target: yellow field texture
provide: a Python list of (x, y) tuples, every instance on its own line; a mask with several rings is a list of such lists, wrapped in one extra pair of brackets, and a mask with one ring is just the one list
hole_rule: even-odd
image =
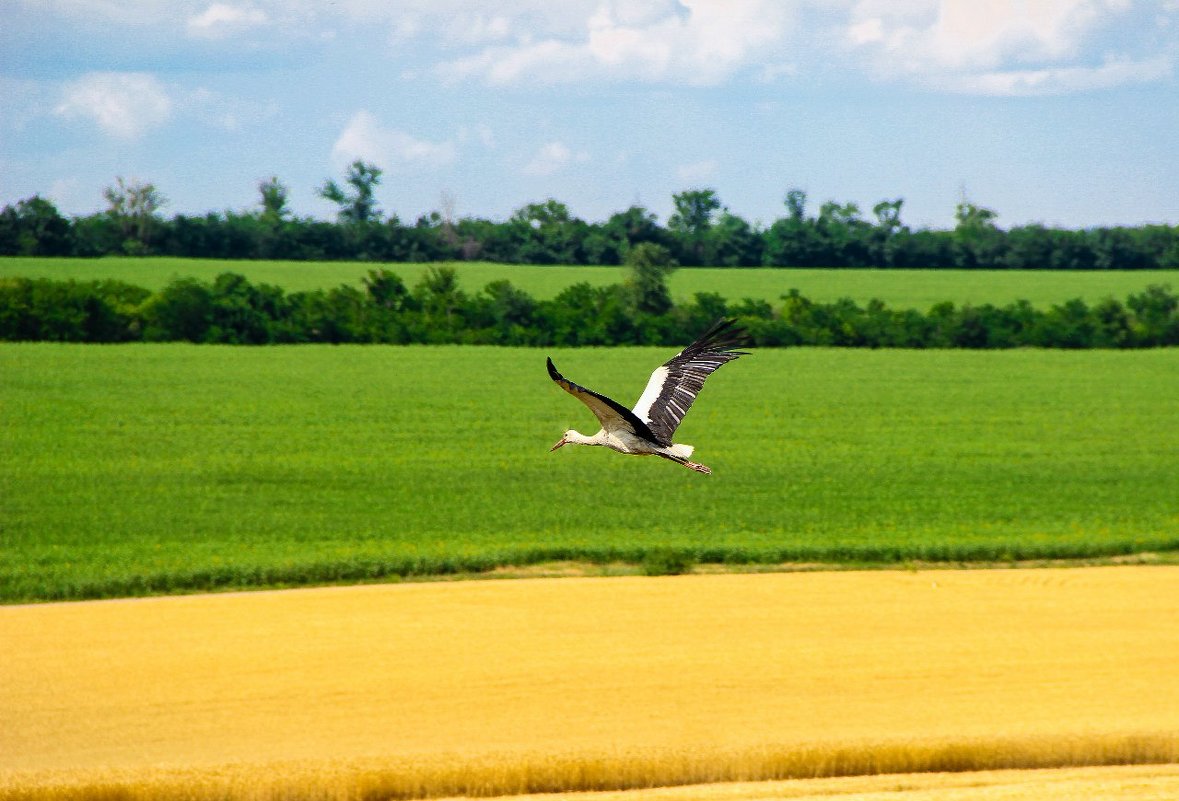
[(824, 573), (566, 579), (390, 585), (0, 608), (0, 798), (364, 798), (499, 794), (918, 771), (1179, 762), (1179, 566), (1076, 568), (1072, 569)]
[[(835, 798), (844, 801), (1173, 801), (1179, 797), (1179, 765), (1152, 765), (947, 773), (899, 774), (800, 780), (729, 783), (595, 793), (591, 801), (818, 801)], [(536, 794), (528, 796), (504, 797), (504, 801), (577, 801), (575, 794)]]

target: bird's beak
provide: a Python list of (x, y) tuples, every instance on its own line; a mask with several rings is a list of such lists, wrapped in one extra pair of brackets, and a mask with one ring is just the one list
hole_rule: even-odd
[(563, 437), (549, 450), (552, 452), (556, 450), (566, 444), (567, 444), (567, 440)]

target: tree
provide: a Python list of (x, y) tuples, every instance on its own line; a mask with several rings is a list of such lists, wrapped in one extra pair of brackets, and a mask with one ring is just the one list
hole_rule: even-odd
[(760, 232), (743, 219), (724, 210), (716, 223), (709, 231), (711, 262), (718, 265), (733, 267), (755, 266), (761, 264), (764, 239)]
[(1159, 268), (1167, 270), (1179, 270), (1179, 236), (1177, 236), (1174, 242), (1159, 256)]
[(582, 247), (587, 263), (600, 264), (622, 264), (626, 251), (632, 246), (641, 242), (667, 243), (666, 231), (659, 226), (656, 216), (643, 207), (633, 204), (623, 212), (614, 213), (604, 223), (591, 226)]
[(430, 267), (415, 287), (413, 292), (414, 298), (433, 328), (450, 331), (459, 328), (461, 311), (468, 301), (466, 295), (460, 287), (457, 272), (453, 267)]
[(52, 256), (69, 254), (72, 246), (72, 233), (69, 221), (60, 214), (52, 202), (37, 195), (0, 210), (0, 255)]
[(803, 189), (793, 188), (787, 191), (784, 201), (789, 216), (774, 221), (764, 235), (763, 263), (769, 266), (793, 267), (818, 266), (823, 262), (823, 246), (813, 221), (806, 218), (805, 213), (807, 194)]
[(1170, 346), (1179, 345), (1179, 296), (1171, 293), (1168, 287), (1152, 284), (1139, 293), (1130, 295), (1126, 304), (1133, 312), (1136, 318), (1135, 335), (1141, 345), (1150, 346)]
[(264, 284), (253, 285), (245, 276), (228, 272), (217, 275), (211, 287), (210, 328), (205, 332), (204, 341), (232, 344), (264, 344), (273, 341), (273, 329), (277, 322), (288, 316), (283, 290), (275, 286)]
[(820, 225), (851, 225), (862, 222), (858, 204), (851, 202), (841, 205), (834, 201), (828, 201), (821, 206), (819, 220)]
[(676, 211), (669, 219), (669, 228), (678, 233), (689, 236), (700, 236), (712, 225), (714, 213), (723, 207), (715, 190), (704, 189), (702, 190), (691, 190), (672, 195)]
[(471, 248), (461, 240), (455, 226), (457, 201), (455, 195), (448, 190), (444, 190), (440, 197), (440, 207), (437, 213), (437, 226), (440, 242), (452, 253), (457, 254), (465, 260), (470, 258)]
[(123, 250), (130, 255), (139, 255), (148, 252), (151, 237), (158, 222), (157, 213), (168, 201), (153, 184), (134, 180), (128, 184), (121, 176), (116, 178), (116, 185), (105, 188), (103, 195), (109, 205), (107, 213), (118, 225), (123, 236)]
[(975, 231), (994, 228), (994, 221), (998, 216), (997, 212), (974, 204), (964, 197), (956, 206), (955, 214), (956, 230)]
[(367, 276), (361, 279), (370, 301), (380, 308), (396, 311), (400, 311), (405, 308), (409, 299), (409, 293), (401, 277), (395, 273), (386, 269), (369, 270)]
[(707, 253), (707, 234), (713, 224), (713, 215), (723, 207), (715, 190), (707, 189), (686, 191), (673, 195), (673, 200), (676, 210), (668, 220), (668, 227), (679, 239), (682, 251), (691, 264), (705, 264)]
[(626, 287), (633, 295), (636, 307), (640, 312), (659, 315), (668, 312), (672, 306), (671, 296), (666, 284), (666, 277), (678, 267), (667, 248), (653, 243), (641, 243), (629, 249), (626, 256), (625, 265), (630, 269)]
[(518, 250), (517, 260), (527, 263), (573, 263), (577, 261), (578, 249), (588, 229), (584, 222), (572, 216), (566, 204), (550, 198), (541, 203), (530, 203), (515, 211), (509, 221)]
[(1009, 229), (1006, 236), (1007, 247), (1004, 259), (1006, 266), (1015, 269), (1044, 269), (1052, 265), (1054, 242), (1051, 230), (1038, 223)]
[(873, 233), (873, 266), (894, 267), (897, 260), (898, 250), (897, 236), (909, 233), (908, 228), (901, 223), (900, 215), (904, 200), (899, 198), (891, 201), (882, 200), (872, 208), (877, 220), (877, 224)]
[(536, 230), (555, 227), (572, 220), (568, 205), (549, 197), (543, 203), (530, 203), (516, 210), (511, 217), (512, 221), (524, 223)]
[(276, 222), (285, 217), (289, 212), (287, 205), (289, 192), (287, 187), (280, 182), (275, 175), (267, 180), (261, 181), (257, 185), (261, 196), (260, 201), (263, 210), (262, 215), (263, 219)]
[(1002, 260), (1004, 239), (993, 222), (998, 216), (995, 211), (975, 205), (964, 197), (956, 206), (955, 216), (956, 222), (954, 244), (956, 266), (963, 268), (992, 268), (1004, 265), (998, 263)]
[(610, 235), (616, 237), (627, 246), (633, 245), (641, 242), (653, 242), (663, 244), (665, 239), (665, 232), (660, 228), (655, 214), (638, 205), (632, 205), (624, 211), (614, 213), (606, 222), (603, 227)]
[(884, 266), (892, 268), (910, 268), (929, 269), (944, 268), (955, 263), (954, 238), (951, 232), (922, 229), (911, 232), (906, 226), (887, 239), (884, 250)]
[(375, 188), (379, 183), (383, 171), (375, 165), (358, 160), (349, 165), (345, 183), (352, 187), (352, 191), (346, 191), (332, 179), (328, 179), (317, 191), (320, 196), (340, 206), (338, 214), (340, 222), (361, 224), (380, 220), (381, 212), (377, 207), (374, 194)]
[(842, 205), (834, 201), (828, 201), (822, 205), (816, 227), (819, 234), (827, 241), (827, 261), (830, 266), (849, 267), (860, 267), (871, 266), (873, 262), (870, 243), (871, 226), (861, 219), (858, 204), (851, 202)]
[(1085, 270), (1094, 268), (1096, 257), (1087, 231), (1077, 231), (1052, 229), (1052, 236), (1051, 269)]
[(209, 286), (194, 278), (189, 277), (175, 280), (147, 300), (143, 308), (143, 338), (148, 341), (164, 341), (187, 340), (193, 342), (203, 342), (213, 321), (214, 307), (213, 294)]
[(1090, 240), (1095, 256), (1095, 265), (1097, 269), (1110, 270), (1146, 269), (1152, 266), (1149, 257), (1137, 239), (1132, 233), (1133, 229), (1115, 228), (1098, 228), (1089, 232)]
[(889, 237), (903, 228), (899, 218), (903, 201), (902, 197), (895, 200), (891, 201), (882, 200), (873, 207), (873, 212), (877, 218), (877, 226)]
[(787, 207), (790, 220), (801, 223), (805, 220), (805, 209), (807, 197), (807, 193), (803, 190), (798, 188), (791, 188), (787, 193), (784, 202)]
[(536, 301), (524, 291), (513, 286), (506, 279), (489, 282), (476, 299), (477, 313), (483, 326), (492, 329), (496, 335), (491, 341), (495, 344), (523, 345), (530, 344), (529, 339), (535, 332), (533, 325), (533, 318), (537, 305)]

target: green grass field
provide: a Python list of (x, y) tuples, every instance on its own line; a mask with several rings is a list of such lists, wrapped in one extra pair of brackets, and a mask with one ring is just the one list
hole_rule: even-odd
[[(666, 548), (699, 561), (755, 562), (818, 561), (846, 563), (1104, 556), (1179, 547), (1179, 352), (761, 350), (714, 376), (678, 434), (716, 474), (704, 477), (667, 462), (575, 447), (547, 452), (566, 427), (596, 431), (591, 413), (549, 381), (540, 350), (463, 347), (312, 346), (261, 348), (171, 345), (99, 346), (0, 343), (0, 601), (73, 598), (422, 575), (562, 559), (639, 561)], [(555, 363), (572, 379), (632, 403), (665, 348), (554, 350)]]
[[(1151, 284), (1168, 284), (1179, 289), (1179, 274), (1172, 271), (1020, 271), (753, 269), (687, 268), (675, 272), (668, 281), (675, 298), (688, 301), (695, 292), (715, 292), (732, 301), (751, 298), (775, 301), (794, 287), (813, 300), (828, 302), (849, 296), (862, 304), (876, 297), (897, 308), (915, 308), (924, 311), (938, 302), (1006, 304), (1024, 298), (1040, 308), (1079, 297), (1091, 303), (1111, 296), (1121, 300)], [(15, 276), (87, 280), (99, 278), (120, 279), (155, 291), (177, 277), (193, 276), (209, 281), (221, 272), (232, 271), (246, 275), (251, 281), (274, 284), (291, 291), (329, 288), (344, 284), (356, 285), (369, 270), (380, 266), (396, 272), (412, 285), (430, 265), (339, 262), (226, 261), (168, 258), (140, 258), (69, 259), (0, 257), (0, 277)], [(583, 280), (599, 286), (623, 281), (624, 269), (615, 267), (582, 267), (456, 263), (464, 288), (475, 293), (494, 280), (506, 279), (538, 298), (551, 298), (569, 285)]]

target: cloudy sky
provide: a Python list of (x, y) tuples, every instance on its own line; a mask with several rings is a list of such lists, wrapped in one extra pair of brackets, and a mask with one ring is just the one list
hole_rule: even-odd
[(856, 201), (867, 215), (878, 200), (904, 197), (903, 220), (914, 227), (950, 227), (960, 197), (998, 211), (1003, 227), (1034, 222), (1073, 227), (1179, 221), (1179, 0), (504, 0), (494, 3), (447, 0), (4, 0), (0, 5), (0, 205), (40, 193), (69, 215), (103, 209), (102, 190), (118, 176), (154, 182), (168, 199), (167, 214), (257, 207), (257, 182), (274, 175), (289, 187), (295, 213), (331, 219), (334, 209), (314, 191), (358, 157), (386, 171), (378, 196), (383, 209), (408, 221), (448, 203), (459, 215), (503, 219), (525, 203), (557, 198), (586, 220), (600, 220), (637, 202), (667, 220), (673, 192), (713, 187), (733, 213), (765, 223), (784, 214), (783, 197), (792, 186), (807, 190), (814, 211), (823, 200)]

